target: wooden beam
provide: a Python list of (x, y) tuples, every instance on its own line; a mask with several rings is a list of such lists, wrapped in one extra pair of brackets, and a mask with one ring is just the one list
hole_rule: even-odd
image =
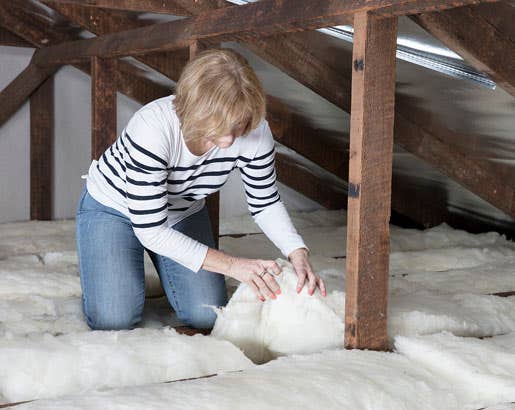
[[(119, 12), (109, 12), (105, 10), (81, 6), (74, 4), (64, 4), (54, 3), (44, 0), (43, 3), (48, 5), (60, 14), (85, 29), (99, 36), (119, 32), (125, 30), (138, 28), (154, 24), (153, 20), (145, 20), (139, 19), (133, 13)], [(183, 69), (189, 58), (189, 49), (185, 48), (168, 52), (160, 52), (139, 56), (138, 60), (153, 69), (175, 81), (178, 79)]]
[(313, 172), (313, 170), (297, 162), (291, 158), (281, 153), (277, 153), (275, 159), (275, 167), (278, 181), (288, 186), (312, 200), (329, 209), (340, 209), (345, 207), (345, 188), (343, 182), (340, 184), (333, 179), (327, 180)]
[(91, 153), (92, 159), (99, 159), (108, 147), (113, 144), (117, 136), (117, 95), (116, 91), (117, 79), (117, 61), (112, 59), (105, 59), (98, 57), (93, 57), (91, 63), (92, 89), (92, 130)]
[(354, 20), (354, 31), (350, 149), (346, 272), (345, 325), (345, 348), (387, 350), (387, 308), (389, 253), (389, 227), (391, 199), (395, 81), (395, 71), (397, 28), (397, 17), (382, 18), (370, 13), (356, 13)]
[[(0, 24), (9, 26), (15, 34), (21, 37), (35, 47), (40, 48), (46, 45), (50, 46), (65, 41), (72, 41), (78, 38), (68, 31), (58, 31), (52, 28), (47, 24), (43, 24), (34, 17), (36, 10), (34, 4), (26, 0), (18, 0), (16, 4), (8, 6), (0, 1)], [(119, 62), (120, 74), (118, 78), (118, 88), (120, 92), (143, 104), (170, 94), (172, 89), (147, 78), (147, 73), (127, 62)], [(19, 85), (13, 84), (13, 91), (26, 85), (27, 81), (33, 81), (37, 78), (29, 72), (26, 77), (19, 80)], [(75, 65), (76, 68), (89, 75), (90, 71), (89, 61), (87, 64)], [(2, 110), (0, 114), (0, 125), (10, 116), (8, 110)], [(7, 107), (14, 102), (9, 95), (5, 100), (9, 104), (2, 104), (2, 107)], [(33, 70), (45, 71), (34, 66)], [(56, 70), (52, 69), (51, 74)]]
[(513, 23), (515, 19), (515, 7), (500, 3), (484, 5), (480, 7), (466, 7), (440, 12), (426, 13), (410, 17), (426, 30), (480, 71), (488, 75), (509, 93), (515, 97), (515, 39), (490, 22), (487, 13), (500, 16)]
[(48, 67), (42, 68), (37, 66), (31, 61), (27, 67), (10, 83), (0, 92), (0, 127), (20, 108), (29, 97), (44, 81), (50, 77), (57, 71), (59, 67)]
[(276, 98), (269, 95), (267, 98), (267, 119), (275, 139), (283, 145), (291, 149), (319, 166), (329, 172), (346, 181), (348, 178), (348, 143), (346, 142), (347, 136), (343, 133), (336, 136), (325, 131), (313, 128), (299, 115), (292, 112), (290, 108)]
[(91, 56), (96, 55), (107, 58), (138, 55), (156, 51), (172, 50), (187, 47), (194, 40), (211, 40), (222, 41), (238, 34), (251, 32), (255, 35), (268, 36), (279, 33), (313, 29), (326, 26), (339, 24), (348, 19), (349, 15), (362, 11), (373, 10), (381, 14), (411, 14), (429, 10), (439, 10), (469, 4), (475, 4), (483, 0), (355, 0), (343, 2), (339, 0), (311, 0), (308, 6), (301, 4), (296, 0), (262, 0), (255, 3), (250, 3), (243, 6), (233, 6), (202, 13), (197, 16), (175, 21), (144, 27), (104, 36), (46, 48), (44, 53), (36, 60), (38, 64), (43, 65), (75, 63), (88, 60)]
[(29, 43), (20, 37), (11, 32), (5, 28), (4, 27), (0, 27), (0, 46), (4, 46), (25, 47), (31, 47), (30, 43)]
[[(101, 8), (117, 10), (126, 10), (143, 12), (162, 13), (183, 16), (190, 14), (175, 1), (171, 0), (47, 0), (46, 2), (50, 3), (72, 5), (78, 5), (90, 8)], [(204, 0), (196, 0), (201, 2)]]
[(30, 98), (30, 220), (52, 220), (53, 193), (53, 168), (54, 146), (54, 78), (51, 76), (44, 81), (36, 90)]

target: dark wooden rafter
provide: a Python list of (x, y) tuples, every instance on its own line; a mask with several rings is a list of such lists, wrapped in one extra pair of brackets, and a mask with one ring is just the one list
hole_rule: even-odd
[(270, 127), (275, 139), (283, 145), (293, 150), (304, 157), (313, 162), (325, 170), (344, 180), (348, 180), (348, 143), (344, 141), (343, 135), (334, 136), (322, 130), (315, 129), (308, 124), (301, 116), (292, 112), (290, 108), (275, 97), (268, 96), (267, 101), (267, 119)]
[(84, 61), (95, 55), (107, 58), (138, 55), (155, 51), (172, 50), (187, 47), (194, 40), (212, 40), (221, 41), (232, 38), (236, 34), (248, 33), (254, 35), (268, 36), (279, 33), (312, 29), (341, 23), (357, 12), (373, 10), (378, 14), (387, 15), (411, 14), (429, 10), (441, 10), (462, 5), (475, 4), (482, 0), (406, 0), (402, 1), (390, 0), (355, 0), (343, 2), (336, 0), (312, 0), (300, 8), (297, 0), (263, 0), (242, 6), (234, 6), (202, 13), (196, 16), (176, 21), (153, 25), (104, 36), (46, 48), (36, 62), (41, 65), (66, 64)]
[[(78, 5), (90, 8), (102, 8), (116, 10), (126, 10), (143, 12), (160, 13), (170, 14), (180, 16), (185, 16), (190, 14), (180, 5), (180, 1), (170, 0), (47, 0), (48, 3), (55, 4)], [(195, 0), (200, 4), (212, 0)]]
[(483, 5), (459, 8), (442, 12), (425, 13), (411, 16), (413, 20), (476, 68), (488, 75), (509, 93), (515, 97), (515, 30), (504, 27), (496, 26), (492, 16), (502, 16), (508, 21), (515, 22), (515, 7), (501, 2)]
[[(30, 3), (23, 0), (19, 0), (17, 4), (8, 6), (0, 1), (0, 26), (9, 27), (13, 32), (36, 48), (60, 43), (64, 41), (72, 41), (77, 38), (75, 34), (56, 30), (40, 22), (27, 12), (32, 7)], [(0, 126), (23, 104), (30, 95), (42, 82), (56, 71), (60, 67), (41, 68), (32, 63), (0, 93), (0, 104), (2, 108), (0, 112)], [(135, 67), (130, 64), (122, 62), (119, 65), (120, 72), (118, 86), (118, 91), (143, 104), (155, 99), (169, 94), (171, 89), (148, 79)], [(87, 74), (91, 73), (89, 64), (80, 64), (74, 66)]]
[(113, 144), (117, 136), (117, 70), (118, 62), (114, 59), (106, 59), (98, 57), (92, 57), (91, 62), (91, 75), (92, 79), (91, 84), (92, 105), (91, 126), (91, 157), (98, 160), (108, 147)]
[(11, 32), (7, 29), (3, 27), (0, 27), (0, 46), (4, 46), (25, 47), (32, 47), (30, 43), (26, 42), (25, 40), (15, 34)]
[(277, 153), (275, 159), (275, 167), (278, 180), (298, 192), (329, 209), (341, 209), (345, 204), (345, 188), (343, 182), (340, 185), (333, 180), (327, 180), (313, 172), (313, 170), (286, 155), (281, 153)]
[(31, 61), (27, 67), (10, 83), (0, 92), (0, 106), (2, 107), (0, 111), (0, 127), (24, 104), (29, 97), (41, 84), (55, 73), (59, 67), (48, 67), (42, 68), (37, 66)]
[[(151, 20), (138, 19), (134, 14), (122, 12), (109, 12), (105, 10), (87, 7), (79, 6), (75, 4), (55, 4), (46, 0), (41, 1), (53, 8), (58, 13), (96, 35), (101, 36), (112, 33), (116, 33), (121, 31), (143, 27), (154, 24)], [(189, 58), (189, 48), (185, 47), (186, 48), (167, 52), (157, 52), (137, 57), (139, 61), (169, 78), (176, 81)]]
[(397, 17), (382, 18), (370, 13), (357, 13), (354, 17), (354, 30), (349, 177), (348, 202), (345, 317), (345, 347), (387, 350), (387, 307), (389, 252), (389, 224), (390, 216), (393, 143)]
[(53, 169), (54, 135), (54, 77), (50, 76), (31, 94), (30, 101), (30, 220), (52, 220), (53, 195)]

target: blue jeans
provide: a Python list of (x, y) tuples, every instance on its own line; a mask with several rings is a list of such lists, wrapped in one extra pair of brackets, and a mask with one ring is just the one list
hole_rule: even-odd
[[(163, 256), (144, 248), (135, 235), (129, 218), (113, 208), (104, 205), (95, 200), (88, 192), (85, 183), (77, 206), (76, 223), (76, 234), (82, 295), (83, 312), (90, 328), (106, 330), (127, 329), (132, 328), (141, 320), (145, 298), (144, 251), (147, 251), (158, 273), (168, 299), (180, 320), (185, 324), (192, 327), (202, 329), (212, 328), (217, 315), (211, 309), (202, 305), (226, 306), (227, 295), (224, 277), (220, 274), (203, 270), (196, 273), (169, 258)], [(213, 248), (214, 242), (207, 207), (175, 224), (173, 228)]]

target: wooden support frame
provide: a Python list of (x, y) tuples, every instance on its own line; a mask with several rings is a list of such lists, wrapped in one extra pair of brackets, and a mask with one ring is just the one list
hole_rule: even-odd
[(250, 3), (243, 6), (233, 6), (202, 13), (197, 16), (94, 38), (45, 48), (36, 61), (38, 65), (66, 64), (83, 62), (95, 55), (107, 58), (138, 55), (157, 51), (172, 50), (187, 47), (194, 41), (199, 40), (222, 41), (238, 34), (251, 32), (255, 35), (268, 36), (279, 33), (313, 29), (342, 23), (355, 13), (372, 10), (379, 15), (398, 15), (418, 13), (428, 10), (440, 10), (495, 0), (355, 0), (343, 2), (339, 0), (311, 0), (308, 7), (300, 7), (297, 0), (262, 0), (255, 3)]
[(389, 249), (389, 225), (391, 201), (391, 180), (393, 152), (393, 140), (397, 17), (384, 18), (365, 12), (354, 15), (354, 32), (350, 148), (346, 270), (345, 348), (387, 350), (387, 308)]
[(27, 99), (45, 80), (53, 75), (57, 71), (59, 67), (53, 67), (41, 68), (37, 66), (31, 61), (27, 67), (6, 87), (0, 92), (0, 100), (2, 109), (0, 111), (0, 127), (24, 104)]
[(30, 97), (30, 220), (51, 220), (53, 212), (53, 168), (54, 146), (54, 78), (52, 75), (42, 83)]
[[(180, 16), (190, 15), (180, 4), (180, 1), (172, 0), (45, 0), (51, 4), (55, 4), (78, 5), (90, 8), (101, 8), (117, 10), (126, 10), (143, 12), (162, 13)], [(195, 0), (200, 3), (209, 1), (211, 0)]]
[(111, 144), (116, 140), (117, 134), (117, 72), (118, 64), (117, 60), (111, 59), (105, 59), (98, 57), (92, 57), (91, 62), (92, 90), (92, 116), (91, 129), (92, 133), (91, 142), (91, 155), (92, 159), (98, 159)]

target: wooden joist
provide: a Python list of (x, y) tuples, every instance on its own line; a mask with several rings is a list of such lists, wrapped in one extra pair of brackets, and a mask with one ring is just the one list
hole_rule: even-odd
[(442, 12), (426, 13), (410, 17), (426, 30), (480, 71), (488, 75), (509, 93), (515, 97), (515, 37), (511, 37), (515, 32), (504, 32), (502, 27), (497, 27), (491, 21), (491, 16), (502, 16), (508, 21), (515, 22), (515, 7), (501, 2), (479, 6), (459, 8)]
[(52, 75), (44, 81), (35, 91), (30, 98), (30, 220), (52, 220), (53, 192), (54, 122), (54, 79)]
[(389, 247), (389, 222), (390, 218), (393, 142), (397, 17), (382, 18), (370, 13), (357, 13), (354, 18), (354, 32), (352, 90), (347, 237), (345, 320), (345, 348), (387, 350), (387, 310)]
[(12, 33), (7, 29), (3, 27), (0, 27), (0, 46), (4, 46), (25, 47), (31, 47), (30, 43), (27, 42), (20, 37)]
[[(78, 5), (90, 8), (101, 8), (117, 10), (127, 10), (144, 12), (161, 13), (176, 15), (178, 16), (189, 15), (189, 13), (180, 6), (180, 1), (170, 0), (47, 0), (46, 2), (55, 4)], [(200, 3), (207, 0), (195, 0)]]
[[(81, 6), (74, 4), (64, 4), (54, 3), (44, 0), (43, 2), (68, 19), (85, 29), (99, 36), (131, 29), (147, 26), (153, 24), (152, 20), (147, 20), (139, 19), (131, 13), (108, 11), (100, 9)], [(139, 56), (138, 60), (176, 82), (178, 78), (189, 58), (189, 50), (187, 48), (172, 51), (153, 53), (146, 55)]]
[(255, 35), (268, 36), (279, 33), (311, 29), (339, 24), (347, 20), (349, 15), (371, 9), (380, 14), (393, 14), (397, 15), (417, 13), (428, 10), (441, 10), (462, 5), (475, 4), (482, 0), (388, 0), (355, 0), (343, 2), (339, 0), (311, 0), (308, 4), (300, 6), (297, 0), (262, 0), (242, 6), (233, 6), (202, 13), (197, 16), (175, 21), (144, 27), (104, 36), (46, 48), (36, 61), (39, 65), (68, 64), (86, 61), (94, 55), (108, 58), (138, 55), (156, 51), (173, 50), (188, 47), (193, 40), (213, 40), (220, 41), (230, 39), (237, 34), (251, 33)]
[(275, 140), (311, 161), (327, 171), (346, 181), (348, 178), (348, 143), (345, 141), (343, 133), (337, 136), (332, 135), (322, 130), (312, 128), (300, 115), (291, 112), (290, 108), (276, 98), (269, 95), (267, 98), (267, 119)]
[(42, 68), (37, 66), (31, 61), (27, 67), (10, 83), (0, 93), (0, 127), (22, 106), (29, 97), (44, 81), (50, 77), (57, 71), (59, 67), (46, 67)]
[[(78, 38), (71, 33), (59, 31), (41, 23), (28, 12), (35, 12), (33, 4), (26, 0), (18, 0), (17, 4), (8, 7), (0, 1), (0, 24), (7, 25), (19, 36), (36, 48), (42, 48), (45, 44), (50, 46), (65, 41), (72, 41)], [(156, 82), (149, 80), (141, 70), (125, 62), (119, 62), (118, 91), (143, 104), (171, 93), (171, 89)], [(30, 94), (17, 94), (31, 84), (31, 92), (41, 84), (47, 77), (55, 72), (57, 68), (40, 69), (34, 65), (18, 76), (0, 95), (0, 104), (3, 108), (0, 112), (0, 127), (27, 98)], [(89, 75), (90, 71), (90, 62), (74, 66)]]
[(92, 93), (91, 140), (91, 155), (92, 159), (99, 159), (106, 149), (113, 144), (117, 136), (117, 68), (118, 64), (117, 60), (111, 59), (105, 59), (98, 57), (92, 57), (91, 61)]
[(278, 180), (298, 192), (329, 209), (340, 209), (344, 207), (345, 195), (345, 188), (343, 184), (339, 184), (333, 180), (325, 180), (306, 166), (295, 161), (291, 158), (281, 153), (277, 153), (275, 159), (275, 168)]

